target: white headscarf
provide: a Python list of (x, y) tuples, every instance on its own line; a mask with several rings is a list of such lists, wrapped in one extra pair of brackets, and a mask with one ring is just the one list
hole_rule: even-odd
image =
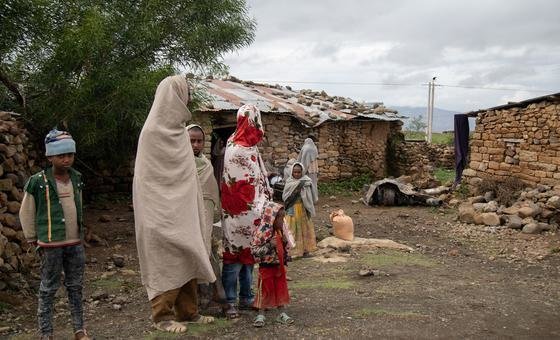
[(167, 291), (181, 287), (193, 279), (209, 282), (215, 281), (215, 276), (211, 266), (203, 240), (202, 232), (205, 223), (202, 193), (197, 177), (197, 172), (192, 148), (184, 124), (192, 117), (187, 107), (189, 98), (188, 87), (184, 76), (172, 76), (164, 79), (157, 88), (153, 104), (139, 137), (133, 185), (133, 197), (136, 237), (142, 282), (146, 288), (150, 300)]
[[(304, 206), (311, 216), (315, 216), (315, 207), (314, 205), (317, 201), (317, 196), (315, 196), (312, 187), (312, 182), (311, 178), (305, 175), (305, 168), (300, 162), (295, 162), (290, 168), (289, 176), (285, 183), (283, 192), (282, 197), (285, 202), (293, 195), (297, 193), (297, 190), (301, 190), (299, 192)], [(293, 178), (293, 169), (295, 165), (299, 165), (302, 169), (302, 177), (298, 179)]]

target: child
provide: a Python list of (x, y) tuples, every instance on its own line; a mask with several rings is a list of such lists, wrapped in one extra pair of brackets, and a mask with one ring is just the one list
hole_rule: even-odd
[[(211, 284), (217, 300), (221, 303), (225, 303), (225, 292), (221, 283), (219, 257), (218, 251), (219, 247), (216, 237), (213, 237), (213, 224), (221, 220), (221, 210), (219, 192), (218, 187), (211, 162), (206, 157), (203, 152), (205, 141), (205, 135), (200, 125), (192, 124), (186, 127), (190, 140), (194, 155), (198, 178), (202, 189), (205, 212), (205, 228), (202, 233), (203, 238), (212, 267), (217, 278), (215, 282)], [(203, 302), (208, 306), (212, 298), (209, 285), (205, 283), (199, 283), (199, 299), (199, 303)]]
[(39, 290), (38, 313), (39, 330), (41, 334), (40, 339), (53, 339), (53, 306), (55, 295), (60, 285), (62, 271), (64, 271), (64, 282), (67, 292), (75, 339), (90, 339), (84, 327), (82, 298), (85, 257), (83, 244), (82, 195), (83, 184), (81, 178), (81, 174), (72, 168), (76, 150), (75, 143), (70, 134), (53, 128), (47, 135), (45, 139), (46, 155), (52, 167), (31, 176), (25, 186), (25, 192), (19, 214), (24, 234), (29, 243), (37, 244), (41, 258), (41, 282)]
[[(258, 314), (253, 323), (253, 327), (263, 327), (265, 323), (264, 309), (276, 307), (281, 311), (290, 301), (287, 283), (285, 263), (288, 261), (287, 250), (294, 245), (293, 237), (284, 224), (284, 210), (281, 205), (273, 202), (266, 202), (263, 211), (262, 219), (259, 225), (253, 232), (251, 247), (251, 251), (255, 261), (259, 263), (259, 275), (257, 291), (257, 295), (254, 302), (254, 308), (258, 309)], [(276, 320), (277, 322), (285, 324), (291, 324), (295, 321), (282, 310)]]
[(289, 254), (293, 257), (307, 257), (309, 254), (317, 249), (314, 227), (311, 217), (315, 215), (315, 210), (314, 205), (317, 201), (317, 197), (312, 188), (312, 180), (304, 174), (305, 169), (301, 163), (295, 161), (290, 170), (291, 176), (286, 180), (282, 196), (287, 215), (286, 222), (295, 238), (296, 245)]

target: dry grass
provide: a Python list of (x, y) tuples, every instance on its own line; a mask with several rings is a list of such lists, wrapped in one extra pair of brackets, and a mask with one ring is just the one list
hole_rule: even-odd
[(478, 184), (476, 188), (478, 194), (482, 195), (486, 192), (491, 191), (495, 193), (497, 203), (509, 206), (516, 202), (521, 192), (526, 186), (522, 181), (513, 177), (509, 177), (505, 180), (500, 182), (500, 181), (485, 179)]

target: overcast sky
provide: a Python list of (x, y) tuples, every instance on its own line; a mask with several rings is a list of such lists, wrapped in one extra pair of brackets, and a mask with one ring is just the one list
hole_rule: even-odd
[[(249, 12), (257, 21), (256, 38), (252, 46), (226, 56), (226, 62), (230, 68), (230, 74), (244, 80), (276, 82), (287, 81), (295, 88), (325, 89), (329, 95), (342, 95), (361, 101), (381, 101), (388, 105), (426, 106), (428, 88), (424, 85), (435, 75), (439, 84), (459, 86), (515, 89), (506, 91), (449, 87), (436, 87), (435, 107), (461, 111), (466, 111), (489, 107), (548, 94), (560, 91), (560, 1), (554, 0), (370, 0), (280, 0), (249, 0)], [(369, 85), (331, 83), (371, 83)], [(402, 84), (380, 86), (374, 84)], [(300, 82), (320, 82), (310, 84)]]

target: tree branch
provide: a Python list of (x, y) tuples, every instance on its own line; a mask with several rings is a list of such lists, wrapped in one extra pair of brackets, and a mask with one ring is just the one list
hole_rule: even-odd
[(25, 112), (26, 106), (26, 102), (25, 98), (21, 92), (19, 88), (19, 84), (16, 83), (10, 80), (8, 75), (1, 67), (0, 70), (0, 80), (16, 98), (17, 101), (23, 108)]

